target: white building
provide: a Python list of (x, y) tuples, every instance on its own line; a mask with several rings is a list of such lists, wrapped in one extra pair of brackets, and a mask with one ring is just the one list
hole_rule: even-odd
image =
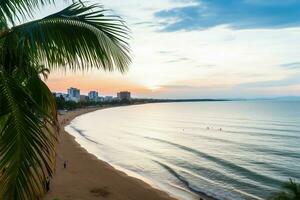
[(71, 101), (78, 102), (76, 103), (80, 102), (80, 90), (76, 88), (71, 87), (71, 88), (68, 89), (68, 100)]
[(118, 93), (117, 94), (117, 98), (120, 100), (126, 99), (129, 100), (131, 99), (131, 93), (127, 91), (122, 91)]
[(98, 92), (96, 91), (90, 91), (88, 94), (89, 100), (92, 101), (97, 102), (98, 100)]
[(113, 101), (113, 96), (105, 96), (104, 99), (105, 102), (109, 102)]

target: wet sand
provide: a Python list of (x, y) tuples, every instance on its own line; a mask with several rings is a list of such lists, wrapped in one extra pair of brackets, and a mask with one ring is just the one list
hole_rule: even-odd
[[(75, 138), (64, 131), (64, 127), (69, 124), (69, 122), (78, 116), (102, 108), (86, 108), (68, 112), (62, 115), (59, 115), (59, 120), (61, 124), (61, 129), (59, 138), (57, 162), (56, 165), (56, 170), (51, 181), (50, 191), (45, 195), (44, 200), (99, 200), (103, 199), (110, 200), (177, 200), (174, 198), (170, 197), (167, 193), (154, 188), (148, 184), (136, 178), (131, 177), (120, 171), (114, 168), (107, 163), (96, 158), (94, 155), (90, 154), (75, 141)], [(67, 161), (67, 167), (64, 169), (64, 162)]]

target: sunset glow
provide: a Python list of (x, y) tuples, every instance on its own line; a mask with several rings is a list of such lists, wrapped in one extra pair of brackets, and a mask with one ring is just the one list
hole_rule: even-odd
[[(134, 96), (141, 97), (184, 98), (221, 97), (266, 97), (292, 95), (297, 95), (300, 82), (299, 76), (300, 63), (299, 56), (300, 42), (299, 44), (300, 33), (299, 20), (290, 19), (286, 14), (287, 11), (282, 8), (281, 16), (276, 16), (268, 11), (281, 6), (279, 2), (274, 0), (272, 6), (268, 4), (262, 4), (257, 1), (249, 1), (249, 5), (235, 0), (235, 4), (245, 10), (266, 9), (265, 14), (257, 14), (257, 20), (262, 22), (254, 24), (246, 14), (231, 13), (241, 20), (237, 21), (233, 17), (219, 22), (213, 18), (208, 18), (207, 21), (202, 21), (201, 17), (194, 13), (193, 9), (201, 10), (203, 6), (207, 6), (206, 14), (222, 15), (212, 8), (217, 7), (226, 13), (228, 9), (221, 4), (211, 3), (206, 0), (185, 0), (181, 1), (165, 0), (144, 1), (141, 4), (139, 0), (119, 1), (103, 0), (103, 4), (125, 19), (132, 32), (131, 44), (133, 61), (128, 72), (124, 74), (117, 72), (112, 73), (95, 70), (79, 74), (75, 73), (52, 73), (47, 83), (53, 91), (64, 91), (71, 86), (79, 87), (85, 94), (90, 90), (96, 90), (105, 95), (113, 95), (120, 90), (130, 90)], [(281, 21), (268, 21), (268, 17), (283, 17)], [(294, 1), (290, 1), (286, 6), (294, 7), (300, 6)], [(201, 22), (189, 21), (189, 17), (196, 18)], [(63, 8), (64, 4), (60, 4), (56, 7)]]

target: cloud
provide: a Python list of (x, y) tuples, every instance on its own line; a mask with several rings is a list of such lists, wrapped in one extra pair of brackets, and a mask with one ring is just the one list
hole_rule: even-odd
[(167, 20), (170, 19), (170, 23), (163, 27), (163, 31), (191, 30), (206, 29), (222, 25), (228, 26), (234, 29), (254, 29), (263, 28), (261, 29), (270, 28), (295, 27), (300, 25), (300, 0), (223, 0), (195, 0), (196, 3), (189, 6), (169, 9), (165, 9), (155, 13), (156, 17)]
[(159, 87), (167, 89), (177, 89), (175, 90), (181, 89), (179, 90), (186, 89), (199, 89), (200, 87), (188, 85), (173, 85), (169, 84), (171, 85), (163, 85), (159, 86)]
[(214, 68), (218, 66), (215, 64), (200, 64), (195, 66), (197, 68)]
[(157, 53), (162, 54), (168, 54), (172, 52), (170, 51), (165, 51), (161, 50), (163, 51), (157, 51)]
[(235, 87), (240, 88), (245, 88), (243, 89), (250, 88), (261, 88), (276, 87), (291, 86), (300, 84), (300, 74), (295, 74), (286, 77), (282, 79), (276, 80), (263, 81), (247, 83), (240, 84), (237, 86)]
[(138, 26), (142, 28), (157, 27), (157, 24), (155, 22), (147, 21), (143, 21), (141, 22), (137, 22), (130, 24), (130, 25), (138, 27)]
[(180, 84), (170, 84), (160, 85), (159, 88), (161, 88), (171, 90), (191, 90), (195, 91), (200, 90), (214, 90), (222, 88), (228, 88), (228, 86), (224, 84), (217, 84), (209, 85), (204, 83), (200, 83), (196, 85)]
[[(293, 84), (300, 76), (283, 80), (282, 77), (286, 77), (293, 73), (300, 73), (292, 63), (298, 62), (300, 45), (299, 40), (300, 28), (290, 28), (298, 25), (300, 0), (153, 0), (149, 1), (133, 0), (122, 1), (118, 0), (101, 0), (106, 8), (111, 8), (115, 14), (119, 15), (126, 21), (132, 32), (132, 38), (130, 42), (132, 49), (133, 61), (128, 72), (121, 75), (117, 72), (111, 73), (104, 73), (96, 70), (79, 78), (68, 73), (68, 79), (63, 75), (56, 79), (53, 73), (49, 80), (55, 90), (64, 90), (70, 86), (75, 86), (85, 90), (98, 88), (101, 93), (114, 94), (116, 90), (130, 90), (135, 96), (164, 98), (231, 97), (242, 97), (262, 95), (292, 95), (299, 91), (299, 84)], [(39, 17), (64, 8), (59, 1), (57, 7), (41, 13)], [(154, 92), (148, 89), (159, 87), (163, 87)], [(91, 3), (99, 3), (99, 0), (91, 0)], [(282, 29), (273, 29), (278, 27), (291, 27)], [(189, 58), (189, 60), (179, 60), (179, 58)], [(274, 92), (266, 93), (267, 89)], [(178, 30), (192, 30), (190, 31), (176, 31)], [(295, 16), (292, 20), (287, 18)], [(162, 29), (167, 31), (156, 31)], [(261, 13), (257, 12), (261, 8)], [(254, 28), (264, 28), (259, 30)]]
[(300, 69), (300, 62), (293, 62), (289, 63), (281, 64), (280, 67), (288, 69)]
[(178, 58), (166, 61), (166, 63), (174, 63), (186, 61), (192, 60), (191, 59), (184, 57), (180, 57), (182, 58)]

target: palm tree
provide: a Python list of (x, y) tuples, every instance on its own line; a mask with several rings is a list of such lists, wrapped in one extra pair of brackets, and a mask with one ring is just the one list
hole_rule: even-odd
[(126, 71), (130, 63), (130, 52), (128, 42), (128, 29), (120, 17), (112, 15), (100, 5), (85, 5), (81, 2), (74, 2), (63, 10), (44, 18), (24, 23), (21, 22), (32, 18), (32, 11), (48, 4), (52, 4), (54, 0), (0, 0), (0, 7), (0, 199), (9, 200), (25, 200), (36, 199), (37, 195), (43, 193), (43, 185), (46, 178), (52, 175), (55, 162), (55, 150), (58, 133), (58, 126), (55, 101), (48, 87), (41, 79), (41, 75), (45, 75), (52, 70), (61, 68), (75, 70), (85, 70), (91, 67), (111, 71), (116, 69), (122, 72)]
[(290, 179), (290, 181), (282, 185), (282, 191), (275, 193), (268, 199), (273, 200), (300, 200), (300, 184), (297, 184), (294, 180)]

